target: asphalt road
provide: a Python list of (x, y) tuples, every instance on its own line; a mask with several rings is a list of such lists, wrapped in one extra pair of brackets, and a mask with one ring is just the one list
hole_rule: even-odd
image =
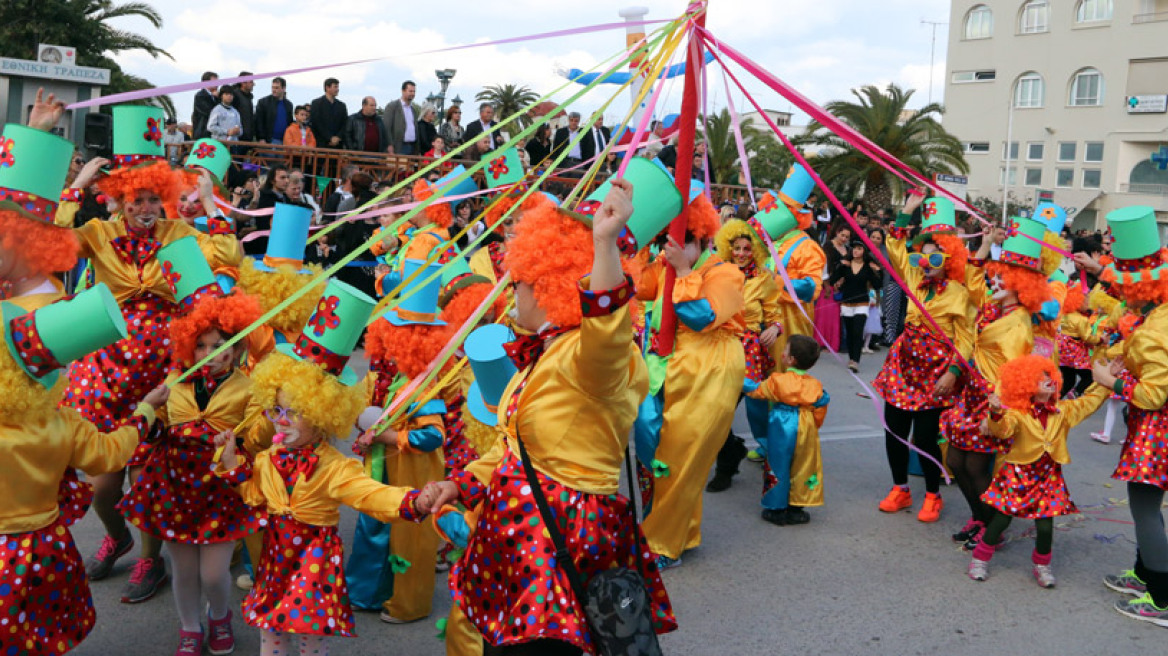
[[(833, 396), (822, 438), (826, 506), (811, 510), (811, 524), (779, 528), (759, 519), (760, 468), (746, 462), (731, 491), (706, 495), (702, 546), (685, 554), (683, 566), (663, 574), (679, 619), (680, 630), (661, 639), (668, 655), (873, 654), (1161, 654), (1168, 634), (1159, 628), (1123, 618), (1110, 608), (1118, 596), (1103, 587), (1101, 576), (1130, 567), (1135, 550), (1124, 486), (1109, 479), (1118, 458), (1123, 427), (1117, 428), (1112, 445), (1097, 445), (1087, 435), (1102, 426), (1102, 410), (1071, 434), (1072, 463), (1064, 469), (1073, 495), (1083, 514), (1056, 519), (1053, 563), (1059, 586), (1051, 590), (1038, 589), (1030, 573), (1033, 523), (1017, 519), (1007, 534), (1008, 545), (993, 559), (990, 580), (979, 584), (964, 576), (969, 557), (948, 539), (968, 515), (956, 486), (942, 488), (946, 508), (939, 523), (929, 526), (915, 520), (915, 508), (890, 517), (875, 509), (890, 485), (879, 415), (871, 402), (857, 395), (859, 385), (829, 357), (813, 370)], [(132, 560), (125, 558), (110, 579), (92, 584), (99, 622), (93, 632), (74, 654), (86, 655), (154, 656), (171, 654), (177, 643), (178, 625), (169, 588), (144, 604), (129, 606), (118, 602)], [(434, 624), (449, 608), (445, 574), (438, 574), (432, 618), (407, 625), (384, 625), (371, 613), (356, 613), (358, 638), (332, 640), (333, 655), (443, 655)], [(73, 528), (82, 555), (92, 554), (101, 539), (101, 526), (92, 512)], [(237, 654), (259, 654), (259, 632), (236, 620)], [(865, 381), (874, 377), (883, 357), (867, 355), (860, 368)], [(342, 512), (342, 536), (351, 537), (356, 516), (349, 510)], [(912, 479), (917, 508), (923, 495), (923, 481)], [(736, 423), (741, 435), (746, 426), (740, 415)]]

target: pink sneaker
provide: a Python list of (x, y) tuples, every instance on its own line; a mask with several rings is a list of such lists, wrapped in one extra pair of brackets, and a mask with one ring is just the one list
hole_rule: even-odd
[(201, 631), (197, 632), (180, 631), (180, 639), (178, 648), (175, 653), (175, 656), (201, 656), (203, 648), (204, 637)]
[(1111, 440), (1109, 435), (1102, 433), (1093, 432), (1089, 435), (1093, 440), (1102, 444), (1109, 444)]
[(229, 610), (224, 617), (218, 620), (212, 619), (208, 613), (208, 641), (207, 645), (209, 653), (219, 656), (233, 653), (235, 646), (232, 627), (232, 614)]

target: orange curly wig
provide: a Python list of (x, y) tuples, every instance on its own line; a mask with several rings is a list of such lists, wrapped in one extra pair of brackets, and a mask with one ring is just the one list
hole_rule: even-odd
[(412, 325), (406, 326), (396, 326), (380, 318), (367, 328), (365, 343), (366, 353), (370, 360), (383, 362), (392, 361), (397, 365), (399, 371), (408, 377), (413, 378), (420, 374), (447, 343), (447, 326)]
[[(482, 219), (489, 230), (494, 225), (494, 233), (503, 235), (506, 222), (499, 222), (500, 218), (515, 206), (518, 198), (505, 195), (487, 207), (482, 217)], [(528, 197), (510, 217), (513, 222), (522, 218), (522, 214), (543, 206), (554, 207), (550, 200), (541, 192), (535, 191)]]
[(1027, 355), (1009, 361), (1003, 365), (1000, 371), (999, 395), (1003, 405), (1009, 408), (1021, 411), (1029, 411), (1032, 405), (1032, 398), (1038, 390), (1039, 384), (1048, 376), (1053, 382), (1056, 390), (1060, 389), (1062, 384), (1061, 373), (1055, 362), (1048, 358), (1036, 355)]
[(1019, 302), (1032, 314), (1038, 313), (1046, 301), (1051, 300), (1052, 295), (1047, 278), (1042, 272), (1034, 271), (1023, 267), (997, 262), (990, 262), (985, 269), (990, 276), (1001, 276), (1005, 287), (1017, 294)]
[[(167, 217), (175, 219), (184, 219), (178, 209), (178, 204), (184, 194), (196, 193), (200, 174), (197, 170), (187, 169), (176, 169), (175, 174), (178, 179), (177, 192), (172, 199), (164, 200), (164, 211)], [(212, 188), (215, 198), (221, 201), (226, 202), (219, 186), (214, 184)], [(199, 213), (195, 216), (202, 216), (203, 212), (200, 205)]]
[(197, 361), (194, 354), (199, 337), (212, 329), (218, 330), (223, 337), (228, 338), (235, 335), (261, 317), (263, 312), (258, 298), (239, 292), (227, 296), (203, 297), (187, 315), (174, 319), (169, 328), (175, 358), (188, 368)]
[(515, 236), (509, 241), (505, 262), (516, 283), (522, 282), (532, 286), (536, 302), (547, 314), (547, 320), (560, 327), (572, 327), (581, 324), (582, 314), (577, 289), (577, 282), (591, 271), (593, 256), (592, 233), (587, 226), (549, 204), (526, 213), (515, 228)]
[(34, 275), (44, 275), (71, 270), (76, 264), (80, 247), (79, 241), (72, 230), (30, 219), (14, 211), (0, 210), (0, 242), (5, 250), (21, 254), (30, 273)]
[[(446, 323), (451, 337), (459, 329), (493, 290), (493, 286), (488, 283), (475, 283), (457, 291), (440, 313), (440, 319)], [(496, 322), (504, 314), (507, 303), (507, 294), (499, 295), (483, 316), (480, 323), (484, 324)]]
[[(426, 207), (423, 211), (425, 218), (441, 228), (448, 228), (453, 222), (453, 214), (449, 202), (443, 202), (437, 201)], [(434, 195), (434, 189), (426, 180), (419, 179), (414, 185), (412, 192), (415, 201), (421, 203)]]
[[(177, 206), (178, 196), (184, 184), (183, 172), (172, 169), (167, 163), (161, 161), (140, 166), (118, 169), (98, 182), (99, 189), (107, 195), (122, 203), (140, 190), (147, 189), (157, 193), (167, 209)], [(167, 214), (168, 218), (177, 218), (177, 216)]]
[[(1161, 273), (1161, 280), (1146, 280), (1134, 283), (1131, 274), (1116, 271), (1113, 278), (1119, 292), (1130, 307), (1138, 308), (1151, 303), (1158, 305), (1168, 303), (1168, 274)], [(1162, 262), (1168, 262), (1168, 248), (1160, 250), (1160, 257)]]
[[(949, 255), (946, 265), (946, 279), (957, 281), (964, 281), (966, 265), (968, 261), (969, 253), (963, 240), (952, 234), (935, 234), (928, 238), (943, 252)], [(915, 249), (918, 253), (926, 242), (922, 242)]]
[(1065, 298), (1062, 306), (1064, 315), (1076, 312), (1084, 312), (1087, 301), (1087, 297), (1083, 292), (1081, 286), (1077, 284), (1068, 284)]
[(689, 211), (687, 221), (687, 231), (692, 233), (694, 237), (700, 240), (713, 239), (721, 227), (720, 215), (707, 196), (703, 193), (698, 195), (689, 205)]

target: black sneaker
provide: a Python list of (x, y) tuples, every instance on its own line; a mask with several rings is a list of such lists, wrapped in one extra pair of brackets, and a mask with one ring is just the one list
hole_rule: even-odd
[(788, 524), (787, 513), (787, 509), (763, 509), (761, 513), (761, 517), (763, 520), (778, 526), (785, 526)]
[(707, 492), (715, 493), (724, 491), (728, 489), (732, 486), (732, 480), (733, 474), (723, 473), (725, 472), (715, 471), (714, 475), (705, 488)]
[(966, 523), (962, 529), (952, 535), (953, 542), (963, 543), (967, 541), (983, 529), (984, 525), (979, 521), (971, 518)]
[(86, 570), (89, 580), (94, 581), (103, 580), (109, 576), (116, 561), (130, 551), (134, 545), (134, 540), (128, 531), (125, 537), (120, 543), (108, 535), (104, 536), (101, 544), (96, 554), (86, 564)]
[(790, 506), (787, 510), (787, 525), (799, 525), (809, 523), (811, 519), (809, 514), (801, 507)]
[(138, 603), (146, 601), (153, 597), (167, 580), (168, 576), (163, 558), (157, 557), (155, 558), (141, 558), (133, 566), (130, 580), (123, 591), (121, 599), (122, 603)]

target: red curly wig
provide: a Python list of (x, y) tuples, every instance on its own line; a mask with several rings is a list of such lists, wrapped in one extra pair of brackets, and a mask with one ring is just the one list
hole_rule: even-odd
[[(965, 271), (968, 260), (969, 254), (964, 242), (954, 234), (935, 234), (928, 238), (943, 252), (949, 255), (945, 269), (946, 279), (962, 282), (965, 278)], [(922, 242), (915, 249), (918, 253), (926, 242)]]
[(577, 289), (577, 282), (591, 270), (593, 255), (592, 235), (589, 227), (549, 204), (525, 213), (515, 228), (515, 236), (509, 241), (505, 262), (516, 283), (522, 282), (532, 286), (537, 305), (547, 313), (547, 320), (560, 327), (572, 327), (581, 324), (582, 314)]
[(1055, 362), (1049, 358), (1037, 355), (1026, 355), (1009, 361), (1000, 368), (999, 395), (1003, 405), (1014, 410), (1029, 411), (1032, 405), (1032, 398), (1037, 393), (1039, 384), (1048, 376), (1053, 383), (1056, 390), (1060, 389), (1062, 384), (1061, 373)]
[(1064, 315), (1077, 312), (1083, 312), (1087, 301), (1087, 297), (1082, 290), (1081, 285), (1075, 284), (1068, 284), (1066, 295), (1062, 306)]
[(447, 326), (422, 325), (396, 326), (383, 319), (377, 319), (367, 330), (365, 344), (366, 352), (371, 362), (394, 362), (400, 372), (410, 378), (418, 376), (441, 350), (447, 341)]
[[(448, 324), (450, 336), (459, 329), (493, 290), (493, 286), (488, 283), (476, 283), (459, 290), (455, 293), (440, 314), (440, 319)], [(481, 321), (485, 323), (494, 323), (504, 314), (507, 303), (507, 294), (500, 294), (484, 314)]]
[(28, 218), (14, 211), (0, 210), (0, 242), (6, 251), (20, 254), (30, 274), (43, 275), (71, 270), (76, 264), (80, 247), (79, 241), (72, 230)]
[(1005, 287), (1017, 294), (1019, 302), (1032, 314), (1038, 313), (1045, 302), (1053, 298), (1047, 278), (1043, 273), (1018, 266), (997, 262), (989, 262), (986, 267), (987, 273), (991, 276), (1001, 276)]
[[(496, 234), (503, 235), (506, 223), (498, 220), (515, 205), (519, 197), (513, 197), (506, 195), (489, 205), (485, 211), (482, 218), (488, 230), (493, 226)], [(527, 198), (511, 216), (511, 220), (514, 221), (522, 218), (522, 213), (530, 211), (543, 206), (554, 207), (550, 200), (541, 192), (535, 191)]]
[(259, 299), (238, 291), (226, 296), (203, 297), (189, 313), (172, 321), (169, 328), (175, 358), (188, 368), (197, 361), (194, 354), (199, 337), (213, 329), (219, 331), (223, 337), (228, 338), (238, 333), (261, 317), (263, 313)]
[[(178, 210), (178, 204), (184, 194), (197, 193), (198, 182), (201, 175), (198, 170), (188, 169), (176, 169), (175, 174), (178, 179), (177, 193), (170, 199), (164, 200), (164, 212), (168, 218), (185, 220)], [(212, 185), (213, 193), (216, 199), (224, 202), (228, 201), (221, 192), (221, 188), (217, 185)], [(199, 212), (196, 216), (202, 216), (203, 212), (200, 204)]]
[(119, 169), (97, 182), (101, 191), (122, 204), (140, 190), (147, 189), (157, 193), (162, 200), (164, 207), (175, 207), (184, 183), (183, 172), (172, 168), (165, 162), (160, 161), (149, 164)]
[[(423, 213), (427, 220), (442, 228), (448, 228), (453, 222), (453, 214), (449, 202), (436, 201), (424, 209)], [(420, 179), (414, 183), (412, 194), (416, 202), (420, 203), (434, 195), (434, 189), (427, 181)]]
[(700, 240), (709, 240), (715, 237), (721, 227), (720, 215), (707, 196), (703, 193), (698, 195), (689, 205), (687, 225), (687, 231), (692, 233), (694, 237)]

